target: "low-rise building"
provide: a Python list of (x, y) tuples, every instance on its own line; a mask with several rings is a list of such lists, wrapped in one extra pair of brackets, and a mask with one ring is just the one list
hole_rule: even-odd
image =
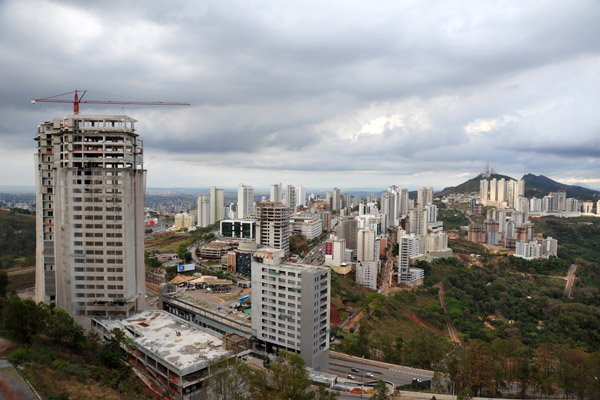
[(129, 350), (129, 362), (141, 372), (177, 398), (186, 400), (196, 398), (197, 392), (203, 385), (203, 380), (211, 375), (211, 365), (224, 359), (244, 355), (251, 350), (244, 348), (238, 348), (234, 351), (228, 348), (224, 341), (207, 329), (192, 325), (186, 321), (164, 311), (148, 310), (123, 319), (92, 319), (92, 328), (108, 341), (112, 336), (111, 331), (116, 328), (120, 329), (135, 345), (135, 350)]

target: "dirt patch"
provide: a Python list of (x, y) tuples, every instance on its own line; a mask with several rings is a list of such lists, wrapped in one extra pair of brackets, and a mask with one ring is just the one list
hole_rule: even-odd
[(331, 324), (340, 326), (339, 325), (343, 322), (340, 318), (341, 314), (340, 312), (334, 304), (330, 304), (330, 320)]
[(12, 352), (12, 351), (18, 347), (18, 345), (4, 338), (0, 338), (0, 356), (4, 357)]
[(354, 315), (350, 321), (345, 327), (345, 329), (349, 330), (350, 328), (355, 327), (358, 325), (359, 325), (360, 321), (364, 316), (365, 315), (363, 312), (359, 312)]
[(416, 314), (409, 312), (405, 312), (405, 315), (412, 321), (418, 325), (426, 329), (439, 335), (444, 335), (444, 333), (434, 326), (421, 320)]

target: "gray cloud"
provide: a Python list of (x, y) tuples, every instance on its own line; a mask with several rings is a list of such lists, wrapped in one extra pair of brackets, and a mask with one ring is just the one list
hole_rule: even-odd
[[(34, 182), (31, 159), (19, 161), (7, 155), (34, 153), (32, 138), (38, 122), (71, 113), (68, 105), (28, 104), (31, 98), (48, 96), (77, 88), (147, 99), (191, 102), (192, 107), (182, 109), (129, 107), (124, 111), (139, 120), (138, 131), (145, 139), (149, 186), (235, 184), (241, 181), (261, 185), (290, 178), (302, 184), (359, 186), (421, 183), (449, 186), (480, 170), (485, 161), (493, 162), (498, 170), (517, 175), (524, 172), (544, 173), (557, 178), (573, 179), (600, 176), (600, 120), (594, 107), (600, 102), (598, 67), (600, 63), (600, 4), (586, 1), (539, 3), (478, 2), (350, 3), (339, 4), (318, 2), (276, 3), (225, 2), (198, 4), (191, 2), (41, 1), (27, 2), (7, 1), (0, 4), (0, 68), (3, 72), (0, 93), (0, 161), (0, 167), (22, 169), (18, 179), (6, 175), (0, 184), (20, 184), (24, 176)], [(84, 112), (120, 113), (120, 109), (81, 105)]]

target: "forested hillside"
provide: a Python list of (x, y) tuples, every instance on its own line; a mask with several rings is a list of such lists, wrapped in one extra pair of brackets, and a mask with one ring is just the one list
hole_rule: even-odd
[(7, 268), (33, 265), (35, 261), (35, 247), (36, 243), (35, 230), (35, 216), (30, 214), (24, 210), (15, 209), (11, 211), (0, 211), (0, 268), (8, 269)]

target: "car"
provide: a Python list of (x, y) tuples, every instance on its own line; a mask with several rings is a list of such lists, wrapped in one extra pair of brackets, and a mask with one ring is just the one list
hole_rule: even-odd
[(374, 375), (372, 373), (368, 372), (365, 374), (367, 376), (365, 377), (374, 378)]
[(351, 368), (351, 371), (357, 373), (358, 373), (361, 371), (357, 368)]
[(355, 380), (355, 377), (353, 375), (349, 374), (347, 375), (347, 379), (354, 380)]

